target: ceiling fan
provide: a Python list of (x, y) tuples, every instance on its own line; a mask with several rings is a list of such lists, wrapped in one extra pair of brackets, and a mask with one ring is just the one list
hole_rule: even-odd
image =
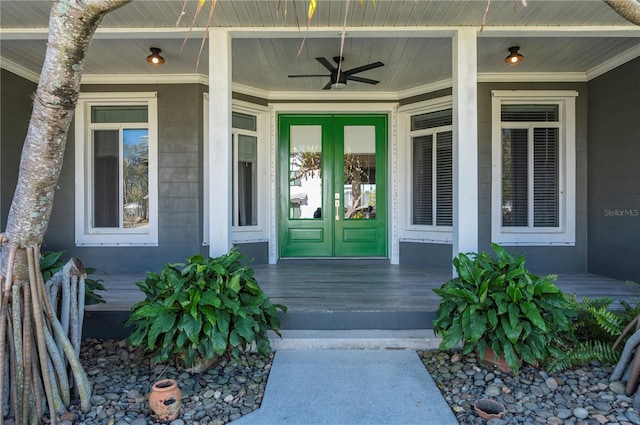
[(378, 84), (380, 81), (356, 76), (354, 74), (379, 67), (384, 66), (382, 62), (376, 62), (346, 70), (341, 69), (338, 75), (338, 69), (344, 61), (344, 57), (336, 56), (332, 58), (337, 65), (335, 66), (330, 63), (330, 61), (323, 57), (317, 57), (316, 60), (330, 71), (330, 75), (322, 74), (294, 75), (287, 75), (291, 78), (310, 77), (330, 77), (330, 81), (323, 87), (323, 90), (328, 90), (335, 87), (337, 89), (346, 87), (347, 82), (348, 80), (370, 84)]

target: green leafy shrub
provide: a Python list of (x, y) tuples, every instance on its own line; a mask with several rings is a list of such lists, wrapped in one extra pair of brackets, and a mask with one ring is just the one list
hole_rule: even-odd
[[(49, 251), (45, 252), (41, 252), (39, 262), (44, 281), (46, 282), (58, 271), (63, 268), (66, 263), (61, 258), (65, 251)], [(103, 283), (103, 279), (95, 279), (88, 277), (85, 280), (85, 305), (106, 303), (103, 297), (95, 292), (99, 290), (103, 291), (106, 290), (102, 283)], [(89, 275), (95, 273), (95, 269), (85, 267), (85, 272)]]
[(273, 330), (279, 335), (280, 322), (276, 310), (287, 311), (285, 306), (271, 303), (270, 299), (261, 289), (254, 278), (253, 269), (241, 263), (242, 255), (233, 248), (228, 254), (215, 258), (205, 258), (200, 255), (189, 257), (186, 264), (167, 264), (160, 274), (148, 272), (146, 280), (135, 283), (146, 294), (146, 299), (134, 305), (126, 325), (135, 327), (128, 340), (131, 345), (144, 347), (153, 353), (154, 362), (182, 359), (187, 368), (204, 359), (211, 359), (229, 352), (235, 356), (255, 343), (257, 351), (265, 355), (271, 351), (267, 330)]
[(487, 348), (492, 349), (496, 357), (502, 357), (514, 372), (518, 372), (521, 360), (529, 364), (543, 364), (549, 357), (562, 352), (574, 340), (572, 319), (576, 317), (575, 303), (554, 284), (555, 276), (540, 277), (525, 269), (525, 256), (513, 257), (497, 244), (492, 244), (497, 259), (486, 253), (461, 254), (452, 260), (458, 275), (433, 291), (442, 298), (433, 325), (436, 333), (442, 336), (441, 349), (452, 349), (462, 341), (465, 355), (475, 349), (482, 360)]

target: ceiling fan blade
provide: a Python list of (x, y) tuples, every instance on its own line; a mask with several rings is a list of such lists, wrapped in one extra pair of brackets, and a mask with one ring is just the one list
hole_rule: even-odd
[(325, 85), (322, 90), (330, 90), (332, 87), (333, 83), (331, 81)]
[(346, 79), (349, 80), (363, 83), (372, 84), (377, 84), (380, 82), (379, 81), (371, 79), (356, 76), (348, 75), (347, 75)]
[(373, 69), (379, 67), (384, 66), (384, 63), (380, 62), (374, 62), (376, 63), (371, 63), (367, 65), (365, 65), (348, 70), (344, 71), (344, 74), (349, 75), (350, 75), (371, 69)]
[(330, 75), (322, 74), (306, 74), (304, 75), (288, 75), (289, 78), (293, 78), (308, 77), (322, 77), (327, 78), (325, 77), (330, 77)]
[(336, 69), (326, 58), (322, 57), (317, 57), (316, 60), (322, 64), (325, 68), (332, 72), (334, 72)]

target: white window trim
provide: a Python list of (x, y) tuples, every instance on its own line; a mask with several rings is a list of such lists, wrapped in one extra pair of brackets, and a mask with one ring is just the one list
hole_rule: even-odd
[[(157, 92), (94, 92), (92, 93), (80, 93), (75, 115), (75, 240), (77, 246), (158, 246), (158, 167)], [(148, 108), (148, 121), (147, 126), (149, 134), (149, 227), (143, 231), (136, 229), (96, 229), (90, 227), (92, 213), (91, 196), (91, 187), (92, 183), (90, 159), (91, 153), (90, 145), (91, 137), (91, 129), (101, 126), (89, 122), (91, 116), (90, 107), (96, 105), (117, 106), (134, 104), (146, 104)]]
[(413, 151), (412, 137), (418, 135), (435, 134), (434, 129), (440, 132), (449, 130), (453, 131), (453, 126), (448, 126), (411, 132), (411, 116), (452, 108), (453, 101), (451, 95), (399, 107), (399, 141), (399, 156), (405, 166), (399, 168), (399, 180), (404, 183), (399, 186), (400, 203), (405, 205), (404, 213), (400, 215), (400, 224), (399, 241), (406, 242), (449, 244), (453, 244), (453, 226), (419, 225), (412, 224), (412, 207), (413, 198), (412, 187), (413, 169), (412, 165)]
[[(265, 224), (269, 222), (268, 194), (269, 182), (269, 162), (264, 159), (269, 158), (268, 134), (268, 108), (247, 102), (232, 100), (232, 111), (256, 116), (256, 132), (239, 129), (232, 129), (232, 135), (234, 142), (231, 148), (236, 149), (235, 141), (238, 134), (245, 134), (257, 137), (257, 192), (257, 226), (232, 226), (232, 243), (247, 243), (268, 242), (268, 236)], [(209, 246), (209, 210), (210, 206), (209, 193), (209, 165), (207, 160), (209, 151), (209, 93), (203, 93), (204, 140), (203, 154), (205, 159), (203, 166), (204, 177), (203, 194), (203, 246)], [(237, 189), (232, 195), (233, 203), (237, 204)], [(236, 223), (235, 210), (232, 206), (234, 213), (231, 223)], [(234, 158), (237, 158), (237, 152), (234, 151)], [(235, 181), (235, 176), (232, 176), (232, 181)]]
[[(507, 246), (525, 245), (530, 246), (551, 246), (556, 245), (575, 246), (576, 206), (576, 168), (575, 99), (579, 94), (575, 91), (511, 91), (493, 90), (492, 95), (492, 168), (491, 227), (492, 241)], [(529, 128), (529, 124), (516, 122), (503, 125), (501, 121), (501, 104), (529, 104), (534, 102), (540, 104), (559, 104), (559, 123), (544, 123), (548, 127), (559, 127), (559, 226), (555, 228), (503, 227), (501, 201), (502, 196), (501, 131), (504, 126), (512, 127)]]

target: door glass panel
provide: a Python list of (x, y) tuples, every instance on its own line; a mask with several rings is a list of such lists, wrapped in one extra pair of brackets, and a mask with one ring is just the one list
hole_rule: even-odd
[(376, 162), (375, 139), (375, 126), (344, 126), (344, 142), (343, 165), (344, 183), (343, 202), (345, 219), (371, 219), (376, 217)]
[(321, 171), (322, 151), (322, 129), (321, 125), (303, 126), (292, 125), (290, 129), (289, 172), (289, 219), (320, 219), (322, 215), (322, 175)]

